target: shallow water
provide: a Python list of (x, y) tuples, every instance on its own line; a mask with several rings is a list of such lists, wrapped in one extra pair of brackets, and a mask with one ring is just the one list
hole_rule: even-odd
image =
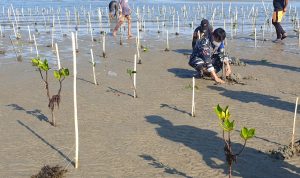
[[(254, 37), (249, 35), (254, 32), (253, 16), (257, 9), (257, 15), (256, 24), (258, 39), (264, 38), (270, 40), (273, 38), (274, 32), (273, 26), (269, 23), (273, 8), (271, 1), (265, 2), (265, 8), (261, 2), (245, 1), (239, 2), (235, 1), (231, 3), (218, 1), (201, 1), (201, 3), (196, 1), (170, 0), (165, 0), (161, 1), (155, 0), (150, 1), (146, 0), (140, 0), (138, 1), (130, 1), (130, 5), (132, 9), (133, 29), (133, 34), (136, 35), (137, 27), (136, 22), (138, 18), (136, 11), (139, 11), (139, 18), (142, 23), (140, 28), (143, 30), (140, 34), (143, 41), (151, 40), (160, 41), (165, 41), (166, 32), (168, 29), (170, 41), (176, 37), (175, 33), (179, 32), (180, 36), (184, 35), (187, 38), (191, 38), (194, 29), (200, 22), (204, 18), (209, 19), (215, 28), (224, 26), (228, 37), (237, 38), (253, 43)], [(38, 45), (43, 47), (52, 43), (51, 35), (53, 29), (54, 42), (61, 43), (66, 39), (70, 40), (70, 32), (78, 28), (78, 39), (91, 40), (91, 33), (89, 24), (88, 13), (90, 13), (92, 34), (95, 39), (100, 37), (100, 30), (110, 34), (116, 24), (116, 21), (108, 21), (108, 0), (87, 1), (79, 0), (60, 0), (44, 1), (22, 0), (2, 0), (0, 3), (0, 21), (3, 33), (14, 38), (14, 31), (13, 26), (21, 28), (17, 31), (22, 35), (22, 40), (26, 42), (29, 37), (28, 32), (28, 25), (32, 34), (35, 33)], [(298, 36), (294, 31), (299, 25), (294, 25), (292, 21), (294, 19), (299, 20), (297, 12), (300, 10), (300, 2), (291, 2), (288, 11), (282, 24), (290, 35)], [(35, 52), (34, 44), (19, 46), (24, 56), (32, 56)], [(7, 47), (8, 52), (3, 58), (11, 58), (15, 56), (12, 47)], [(54, 58), (52, 50), (41, 51), (43, 56), (50, 58)], [(296, 49), (297, 44), (293, 42), (286, 46), (292, 45), (288, 49)], [(100, 9), (102, 13), (101, 23), (99, 22), (98, 9)], [(126, 31), (122, 30), (124, 40), (126, 37)], [(71, 48), (64, 47), (63, 52), (65, 52)], [(237, 24), (235, 28), (231, 28), (235, 22)], [(63, 37), (63, 34), (68, 34), (67, 38)], [(75, 12), (77, 12), (78, 16), (76, 21)], [(53, 18), (55, 28), (52, 28)], [(123, 45), (128, 45), (125, 40)], [(178, 16), (179, 18), (179, 29), (178, 26)], [(0, 42), (4, 41), (0, 37)], [(232, 20), (237, 17), (236, 21)]]

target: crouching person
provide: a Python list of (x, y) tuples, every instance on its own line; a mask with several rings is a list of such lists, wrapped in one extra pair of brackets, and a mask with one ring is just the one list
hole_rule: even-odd
[(222, 55), (224, 48), (223, 42), (226, 37), (226, 32), (221, 28), (217, 28), (219, 29), (214, 30), (212, 34), (211, 38), (202, 31), (199, 31), (198, 36), (198, 40), (197, 40), (191, 56), (190, 55), (189, 65), (195, 69), (198, 73), (199, 77), (203, 77), (203, 75), (207, 73), (218, 83), (225, 83), (224, 81), (217, 76), (217, 72), (219, 72), (223, 67), (223, 62), (224, 64), (225, 75), (228, 76), (231, 74), (231, 71), (229, 63), (228, 58)]

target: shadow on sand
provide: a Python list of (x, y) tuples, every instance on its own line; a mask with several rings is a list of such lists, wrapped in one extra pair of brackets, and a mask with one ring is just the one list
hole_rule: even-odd
[[(235, 91), (226, 89), (221, 87), (215, 86), (208, 86), (209, 89), (215, 90), (221, 92), (220, 95), (236, 100), (246, 103), (256, 103), (260, 104), (264, 106), (272, 107), (277, 109), (286, 110), (284, 111), (294, 112), (295, 108), (295, 104), (280, 100), (280, 98), (275, 96), (267, 95), (256, 93), (245, 91)], [(298, 110), (299, 113), (300, 109), (300, 107)]]
[(177, 108), (175, 105), (161, 104), (160, 103), (160, 108), (165, 108), (173, 110), (181, 113), (190, 115), (191, 117), (191, 113), (188, 112)]
[(176, 76), (174, 77), (185, 78), (191, 78), (196, 75), (196, 71), (194, 70), (185, 69), (179, 68), (171, 68), (167, 70), (169, 71), (168, 72), (172, 73)]
[(157, 160), (151, 156), (150, 155), (142, 154), (144, 155), (140, 155), (138, 156), (142, 158), (146, 161), (148, 161), (148, 164), (154, 167), (155, 168), (165, 169), (164, 170), (164, 172), (169, 174), (173, 174), (174, 176), (174, 174), (182, 176), (185, 178), (193, 178), (191, 177), (186, 175), (186, 174), (179, 171), (174, 168), (172, 168), (168, 166)]
[(50, 148), (54, 150), (66, 160), (70, 163), (74, 165), (74, 162), (67, 156), (57, 148), (55, 147), (47, 141), (37, 133), (28, 126), (19, 120), (17, 120), (18, 123), (29, 131), (38, 138), (44, 143), (50, 147)]
[[(193, 51), (192, 50), (192, 49), (174, 49), (176, 50), (171, 50), (177, 53), (179, 53), (185, 55), (191, 55)], [(192, 46), (190, 47), (192, 48)]]
[(253, 60), (247, 59), (240, 59), (244, 62), (250, 65), (256, 65), (265, 66), (273, 68), (277, 68), (280, 69), (293, 71), (298, 72), (300, 72), (300, 67), (290, 66), (281, 64), (277, 64), (267, 61), (262, 60), (260, 61)]
[[(166, 139), (182, 144), (196, 151), (201, 155), (204, 162), (213, 169), (220, 169), (224, 171), (224, 174), (227, 174), (227, 166), (225, 162), (225, 157), (223, 151), (224, 143), (222, 139), (218, 137), (216, 132), (187, 125), (174, 125), (168, 120), (156, 115), (150, 115), (145, 117), (147, 122), (157, 125), (156, 131), (159, 136)], [(239, 176), (245, 178), (251, 178), (274, 177), (279, 178), (280, 176), (283, 178), (298, 178), (300, 175), (300, 168), (283, 161), (279, 160), (275, 160), (271, 158), (268, 154), (264, 153), (252, 148), (246, 147), (244, 151), (241, 156), (237, 158), (237, 164), (233, 164), (233, 176)], [(232, 148), (235, 150), (239, 150), (242, 148), (242, 144), (234, 143)], [(218, 164), (214, 161), (217, 159), (224, 161), (222, 164)], [(176, 159), (176, 154), (175, 156), (171, 159)], [(202, 160), (199, 160), (200, 163)]]
[(26, 110), (22, 107), (16, 104), (10, 104), (5, 106), (12, 107), (13, 109), (14, 110), (23, 111), (27, 114), (31, 115), (37, 118), (38, 120), (43, 121), (50, 123), (47, 117), (42, 113), (40, 112), (42, 111), (37, 109), (33, 110)]

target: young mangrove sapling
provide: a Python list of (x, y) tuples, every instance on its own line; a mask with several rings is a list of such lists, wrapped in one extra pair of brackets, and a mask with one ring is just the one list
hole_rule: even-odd
[(57, 94), (52, 96), (50, 94), (48, 76), (48, 72), (50, 69), (48, 62), (46, 59), (43, 61), (38, 57), (31, 60), (33, 66), (36, 66), (45, 85), (46, 90), (49, 103), (48, 102), (48, 107), (51, 111), (52, 116), (52, 120), (51, 124), (54, 126), (56, 126), (55, 115), (54, 117), (54, 112), (55, 104), (59, 109), (59, 106), (61, 99), (62, 82), (64, 81), (65, 77), (69, 76), (69, 70), (66, 68), (62, 68), (58, 70), (54, 70), (54, 77), (58, 80), (59, 84), (59, 89)]
[[(240, 133), (241, 138), (245, 141), (242, 148), (238, 153), (234, 153), (232, 149), (231, 136), (231, 131), (233, 131), (235, 127), (235, 125), (234, 120), (230, 121), (231, 116), (228, 109), (228, 106), (224, 109), (217, 105), (215, 108), (215, 112), (220, 120), (220, 125), (223, 129), (223, 139), (225, 144), (224, 146), (224, 150), (226, 158), (226, 161), (229, 167), (229, 178), (231, 178), (232, 172), (232, 164), (237, 161), (237, 157), (242, 153), (246, 145), (246, 142), (253, 137), (254, 137), (255, 133), (255, 129), (243, 127), (243, 128)], [(227, 136), (225, 136), (225, 131), (227, 134)]]

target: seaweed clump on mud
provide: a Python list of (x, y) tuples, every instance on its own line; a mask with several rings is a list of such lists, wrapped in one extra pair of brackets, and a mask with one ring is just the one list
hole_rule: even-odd
[(66, 173), (67, 173), (67, 170), (62, 168), (62, 167), (57, 165), (53, 167), (52, 167), (48, 165), (44, 165), (46, 166), (42, 167), (39, 173), (35, 175), (31, 176), (31, 178), (64, 178)]
[(281, 160), (290, 159), (294, 157), (299, 157), (300, 155), (300, 140), (299, 140), (294, 143), (294, 147), (292, 148), (291, 144), (287, 146), (288, 145), (282, 146), (284, 147), (280, 147), (276, 149), (274, 149), (269, 151), (271, 155), (272, 158), (273, 156), (273, 158)]
[(235, 57), (231, 57), (230, 64), (236, 66), (246, 66), (246, 63), (242, 61), (243, 60)]

